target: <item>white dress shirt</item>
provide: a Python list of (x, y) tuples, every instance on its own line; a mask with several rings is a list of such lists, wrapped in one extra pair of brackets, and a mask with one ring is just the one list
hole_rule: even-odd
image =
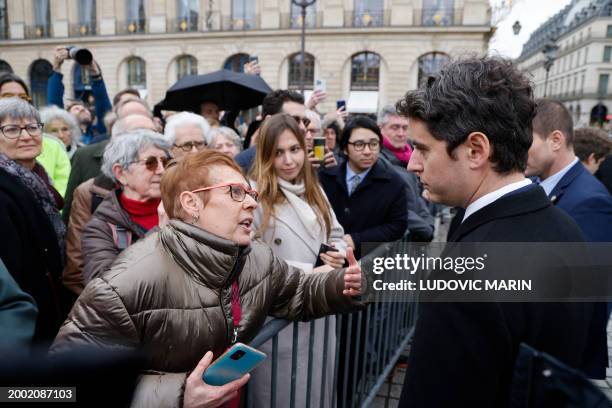
[(558, 183), (563, 177), (577, 162), (578, 158), (576, 157), (572, 162), (562, 169), (553, 175), (544, 180), (540, 182), (540, 185), (545, 191), (549, 197), (553, 190)]
[(532, 180), (525, 178), (523, 180), (509, 184), (491, 192), (484, 195), (470, 204), (466, 209), (462, 222), (464, 222), (469, 216), (478, 211), (486, 206), (491, 204), (503, 196), (511, 192), (532, 184)]

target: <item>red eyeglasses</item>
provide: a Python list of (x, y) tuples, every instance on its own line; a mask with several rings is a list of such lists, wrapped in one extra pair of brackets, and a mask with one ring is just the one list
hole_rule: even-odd
[(224, 183), (194, 190), (190, 193), (195, 193), (223, 187), (230, 187), (229, 190), (230, 195), (233, 200), (239, 202), (243, 202), (248, 194), (254, 201), (258, 202), (258, 198), (259, 194), (256, 190), (247, 188), (243, 185), (239, 183)]

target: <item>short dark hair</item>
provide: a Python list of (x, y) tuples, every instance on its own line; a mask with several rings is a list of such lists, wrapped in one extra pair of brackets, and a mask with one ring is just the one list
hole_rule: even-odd
[(112, 101), (113, 106), (117, 105), (119, 102), (122, 96), (126, 94), (130, 94), (138, 97), (138, 99), (141, 99), (138, 90), (137, 90), (133, 88), (125, 88), (117, 92), (113, 98), (113, 103)]
[(491, 159), (496, 172), (503, 174), (515, 171), (523, 172), (526, 167), (528, 151), (532, 143), (532, 121), (535, 111), (535, 105), (531, 83), (508, 59), (484, 56), (486, 57), (470, 57), (450, 62), (438, 73), (429, 76), (417, 90), (410, 91), (396, 105), (398, 112), (406, 117), (422, 121), (435, 139), (446, 141), (448, 154), (452, 157), (454, 149), (463, 143), (472, 132), (481, 132), (486, 135), (493, 148)]
[(4, 73), (0, 75), (0, 89), (5, 83), (14, 82), (19, 83), (24, 89), (27, 95), (29, 96), (30, 94), (28, 86), (22, 78), (12, 73)]
[(353, 131), (360, 128), (370, 130), (375, 133), (378, 137), (380, 143), (382, 143), (382, 134), (380, 129), (375, 120), (374, 120), (369, 117), (365, 116), (357, 116), (352, 119), (347, 124), (342, 131), (339, 144), (340, 149), (343, 151), (348, 145), (349, 140)]
[(540, 98), (536, 100), (536, 114), (533, 120), (533, 131), (543, 138), (545, 138), (554, 131), (557, 130), (563, 133), (565, 137), (567, 146), (572, 146), (574, 137), (573, 122), (570, 112), (561, 102), (553, 100)]
[(586, 161), (589, 155), (593, 153), (596, 160), (600, 160), (602, 158), (607, 156), (612, 150), (612, 140), (608, 137), (606, 132), (600, 129), (590, 128), (581, 128), (574, 131), (574, 138), (573, 142), (574, 146), (574, 151), (581, 161)]
[(300, 104), (304, 104), (304, 97), (299, 93), (295, 91), (282, 89), (278, 89), (273, 91), (265, 96), (262, 103), (262, 117), (270, 116), (279, 113), (281, 113), (284, 102), (295, 102)]

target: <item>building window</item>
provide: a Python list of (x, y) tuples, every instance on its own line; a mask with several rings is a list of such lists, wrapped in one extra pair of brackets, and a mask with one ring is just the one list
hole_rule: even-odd
[(440, 71), (444, 65), (445, 65), (450, 61), (450, 57), (446, 54), (438, 52), (432, 52), (434, 53), (429, 53), (422, 56), (418, 59), (418, 84), (420, 85), (428, 76), (436, 73)]
[(422, 21), (422, 25), (429, 26), (450, 26), (454, 24), (454, 0), (423, 0)]
[(146, 0), (128, 0), (126, 4), (127, 6), (127, 33), (135, 33), (144, 32), (146, 27)]
[(598, 96), (603, 97), (607, 96), (608, 91), (609, 75), (610, 74), (600, 74), (599, 78), (598, 87)]
[[(290, 24), (291, 28), (302, 28), (302, 17), (301, 12), (302, 8), (298, 6), (291, 2), (291, 19)], [(316, 2), (306, 8), (306, 15), (305, 19), (306, 23), (306, 27), (316, 27)]]
[(380, 56), (377, 54), (369, 52), (363, 52), (353, 56), (351, 62), (351, 90), (360, 91), (378, 91), (379, 87), (380, 65)]
[(177, 0), (177, 18), (177, 31), (185, 32), (198, 30), (199, 10), (199, 0)]
[(588, 50), (589, 50), (587, 46), (585, 49), (584, 62), (585, 66), (587, 63)]
[(248, 62), (249, 54), (239, 53), (231, 56), (227, 58), (223, 66), (224, 69), (229, 70), (236, 72), (244, 72), (244, 65)]
[(96, 35), (96, 0), (82, 0), (77, 3), (78, 7), (79, 20), (77, 32), (80, 35)]
[(7, 39), (8, 37), (8, 13), (7, 0), (0, 0), (0, 39)]
[(255, 28), (255, 0), (232, 0), (232, 28), (238, 30)]
[(127, 85), (132, 88), (139, 89), (146, 89), (146, 65), (145, 61), (141, 58), (137, 57), (131, 57), (127, 62)]
[[(606, 37), (608, 38), (612, 38), (612, 25), (608, 25), (607, 28)], [(590, 31), (590, 28), (589, 29)]]
[(33, 0), (34, 22), (33, 32), (31, 36), (35, 38), (50, 37), (50, 0)]
[(13, 70), (9, 63), (3, 60), (0, 60), (0, 74), (7, 73), (13, 73)]
[(354, 5), (354, 18), (353, 25), (365, 27), (372, 26), (382, 26), (384, 17), (384, 0), (355, 0)]
[[(301, 53), (296, 53), (289, 57), (288, 80), (288, 88), (294, 90), (300, 90), (300, 77), (301, 57)], [(304, 53), (304, 90), (312, 90), (314, 82), (314, 56), (308, 53)]]
[(581, 106), (579, 103), (576, 107), (575, 116), (575, 123), (578, 124), (579, 124), (581, 115)]
[(612, 46), (606, 46), (604, 47), (603, 62), (610, 62), (611, 60), (612, 50)]
[(177, 80), (178, 80), (187, 75), (197, 75), (197, 60), (193, 56), (185, 55), (178, 58), (176, 62)]
[(44, 59), (40, 59), (33, 62), (30, 67), (29, 71), (30, 85), (33, 104), (37, 107), (41, 107), (47, 105), (47, 81), (52, 71), (52, 67), (51, 63)]
[(584, 93), (585, 79), (585, 74), (582, 74), (581, 79), (581, 84), (580, 93), (582, 94)]

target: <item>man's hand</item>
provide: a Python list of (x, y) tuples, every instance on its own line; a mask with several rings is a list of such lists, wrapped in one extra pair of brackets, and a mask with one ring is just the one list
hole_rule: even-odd
[(342, 125), (344, 125), (349, 115), (349, 114), (346, 110), (346, 105), (338, 109), (337, 109), (336, 113), (338, 117), (338, 118), (342, 120)]
[(326, 95), (327, 96), (325, 92), (319, 89), (316, 89), (311, 95), (306, 104), (307, 109), (314, 110), (317, 105), (318, 104), (326, 99)]
[(355, 297), (361, 295), (361, 268), (357, 262), (354, 256), (352, 248), (348, 248), (346, 253), (349, 265), (345, 272), (344, 279), (345, 288), (343, 291), (343, 295)]
[(101, 75), (101, 71), (99, 67), (99, 65), (93, 58), (92, 61), (87, 67), (89, 69), (91, 76), (99, 76)]
[(333, 167), (338, 165), (337, 161), (332, 151), (328, 151), (324, 156), (323, 164), (325, 168)]
[(312, 150), (308, 152), (308, 159), (311, 165), (314, 169), (319, 169), (321, 162), (319, 159), (314, 156), (314, 150), (313, 152)]
[(211, 363), (213, 356), (212, 352), (208, 351), (200, 361), (190, 376), (186, 379), (183, 403), (183, 408), (215, 408), (221, 406), (225, 403), (238, 395), (238, 390), (246, 384), (250, 378), (250, 374), (246, 374), (239, 379), (222, 386), (212, 386), (205, 383), (202, 379), (202, 375)]
[(261, 75), (261, 68), (258, 61), (259, 60), (255, 60), (244, 64), (244, 71), (246, 74), (255, 75)]
[(348, 247), (354, 249), (355, 247), (355, 246), (354, 242), (352, 238), (349, 234), (345, 234), (343, 237), (344, 241), (346, 242)]
[(62, 65), (65, 60), (70, 58), (68, 50), (66, 46), (59, 46), (55, 48), (55, 50), (53, 60), (53, 70), (59, 72), (60, 72), (61, 68)]
[(320, 254), (321, 260), (327, 265), (335, 269), (338, 269), (343, 267), (345, 260), (345, 255), (338, 251), (329, 251)]

